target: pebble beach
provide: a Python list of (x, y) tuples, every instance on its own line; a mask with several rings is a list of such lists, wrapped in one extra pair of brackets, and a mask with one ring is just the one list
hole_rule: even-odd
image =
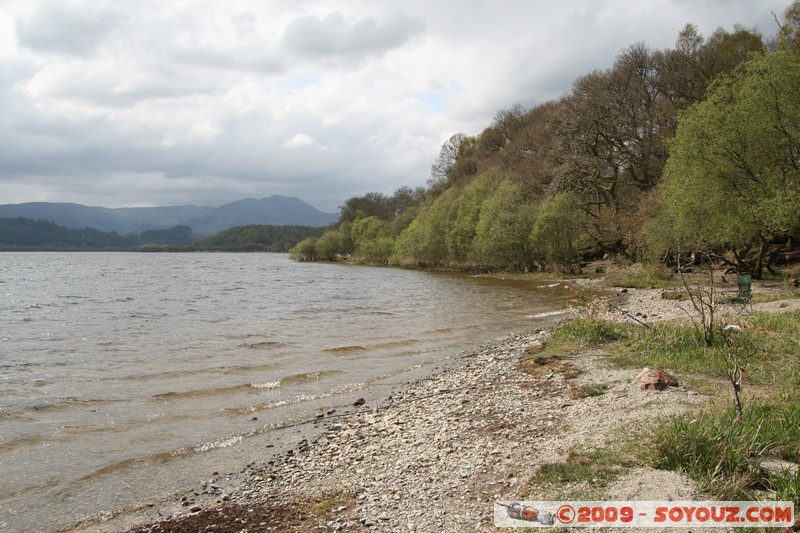
[[(384, 397), (366, 398), (345, 410), (319, 413), (316, 419), (293, 429), (280, 447), (271, 448), (237, 473), (217, 473), (174, 501), (143, 506), (138, 512), (97, 518), (75, 526), (70, 531), (108, 532), (287, 531), (494, 531), (493, 514), (495, 501), (548, 499), (551, 494), (531, 481), (543, 464), (564, 462), (575, 449), (603, 449), (623, 436), (647, 435), (658, 421), (693, 409), (709, 400), (703, 394), (678, 386), (660, 392), (642, 391), (634, 382), (639, 370), (614, 368), (600, 348), (560, 356), (556, 364), (542, 364), (531, 357), (550, 333), (536, 330), (500, 339), (444, 361), (430, 375), (418, 379)], [(599, 479), (590, 487), (568, 486), (569, 491), (587, 489), (607, 500), (687, 500), (703, 498), (691, 480), (676, 473), (632, 465), (606, 485)], [(679, 304), (662, 299), (658, 290), (631, 289), (604, 295), (597, 307), (606, 319), (671, 320), (686, 314)], [(762, 304), (766, 312), (796, 308), (800, 302)], [(577, 391), (594, 386), (603, 388), (603, 394), (584, 396)]]

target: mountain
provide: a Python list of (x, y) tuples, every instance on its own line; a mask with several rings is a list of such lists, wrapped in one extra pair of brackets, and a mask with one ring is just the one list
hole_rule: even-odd
[(250, 198), (236, 201), (218, 207), (178, 206), (153, 207), (112, 208), (89, 206), (79, 204), (39, 202), (0, 205), (0, 217), (23, 217), (36, 220), (47, 220), (69, 228), (93, 228), (103, 231), (115, 231), (120, 233), (137, 232), (152, 229), (163, 229), (181, 225), (189, 226), (198, 234), (212, 235), (231, 227), (255, 224), (282, 225), (299, 225), (317, 227), (325, 226), (339, 219), (336, 214), (322, 212), (297, 198), (276, 196), (259, 199)]

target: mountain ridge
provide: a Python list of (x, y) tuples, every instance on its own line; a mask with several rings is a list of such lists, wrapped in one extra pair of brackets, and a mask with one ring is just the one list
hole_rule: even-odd
[(104, 231), (115, 231), (120, 233), (139, 232), (151, 229), (164, 229), (182, 225), (190, 226), (197, 234), (213, 235), (232, 227), (255, 224), (276, 225), (298, 225), (316, 227), (326, 226), (338, 219), (338, 214), (322, 212), (298, 198), (275, 195), (258, 199), (252, 197), (230, 202), (218, 207), (187, 205), (176, 206), (111, 208), (63, 202), (34, 202), (0, 205), (0, 217), (22, 217), (38, 220), (47, 220), (69, 228), (92, 228)]

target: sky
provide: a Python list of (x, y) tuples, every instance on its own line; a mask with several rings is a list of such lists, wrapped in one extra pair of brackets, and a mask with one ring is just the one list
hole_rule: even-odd
[(474, 136), (490, 125), (496, 113), (519, 103), (527, 108), (565, 95), (578, 76), (611, 66), (617, 53), (640, 41), (655, 49), (672, 48), (685, 23), (693, 23), (705, 37), (720, 27), (730, 30), (738, 23), (770, 37), (778, 30), (772, 13), (780, 19), (791, 0), (223, 0), (0, 0), (0, 204), (40, 201), (69, 202), (110, 207), (185, 205), (217, 206), (246, 197), (295, 196), (324, 211), (333, 213), (349, 198), (375, 191), (389, 195), (401, 186), (425, 186), (442, 144), (456, 132)]

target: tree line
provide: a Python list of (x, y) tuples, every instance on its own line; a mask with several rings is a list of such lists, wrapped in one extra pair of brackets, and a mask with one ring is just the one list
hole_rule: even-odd
[(657, 51), (640, 42), (620, 52), (611, 67), (579, 76), (565, 96), (525, 110), (520, 104), (496, 113), (493, 122), (478, 135), (455, 134), (445, 142), (432, 166), (427, 188), (415, 191), (401, 187), (392, 197), (377, 193), (349, 199), (341, 208), (340, 222), (321, 236), (303, 241), (291, 251), (297, 260), (332, 260), (346, 258), (372, 264), (452, 268), (479, 271), (577, 270), (583, 262), (613, 254), (632, 260), (674, 261), (679, 254), (702, 249), (734, 268), (758, 276), (778, 263), (796, 259), (800, 228), (800, 1), (794, 1), (776, 24), (777, 34), (767, 40), (754, 30), (735, 25), (732, 31), (720, 29), (706, 38), (690, 23), (678, 34), (674, 48)]
[(133, 232), (122, 234), (114, 231), (106, 232), (91, 228), (76, 229), (62, 226), (50, 221), (18, 217), (14, 218), (0, 218), (0, 250), (43, 250), (107, 250), (156, 252), (171, 251), (235, 251), (286, 252), (308, 237), (321, 235), (324, 227), (255, 225), (231, 228), (208, 238), (199, 238), (189, 226), (181, 225), (170, 228), (145, 230), (140, 233)]

